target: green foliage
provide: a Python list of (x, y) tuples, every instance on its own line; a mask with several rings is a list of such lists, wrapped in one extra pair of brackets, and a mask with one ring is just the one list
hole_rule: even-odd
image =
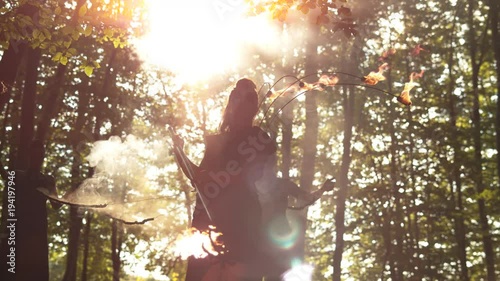
[[(0, 40), (0, 45), (4, 50), (11, 44), (17, 45), (21, 42), (28, 42), (32, 48), (39, 48), (44, 50), (52, 57), (53, 61), (65, 65), (70, 61), (82, 65), (81, 69), (89, 76), (93, 74), (93, 69), (101, 66), (76, 46), (81, 46), (86, 38), (90, 37), (99, 45), (104, 45), (110, 41), (115, 48), (124, 48), (127, 44), (127, 38), (137, 34), (140, 27), (130, 28), (131, 20), (129, 12), (120, 14), (114, 11), (115, 7), (98, 2), (93, 3), (90, 7), (86, 1), (79, 1), (77, 13), (74, 8), (58, 1), (48, 1), (44, 3), (34, 1), (28, 4), (20, 2), (15, 5), (2, 8), (0, 22), (3, 31)], [(126, 11), (140, 11), (144, 6), (142, 1), (127, 2), (122, 9)], [(26, 5), (32, 5), (36, 10), (32, 16), (21, 13)]]

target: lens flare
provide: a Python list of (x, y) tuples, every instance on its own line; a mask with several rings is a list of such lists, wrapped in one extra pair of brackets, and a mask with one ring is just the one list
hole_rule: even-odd
[(191, 256), (195, 258), (204, 258), (210, 255), (216, 256), (220, 254), (217, 248), (224, 248), (223, 244), (218, 241), (218, 239), (222, 234), (218, 232), (215, 232), (215, 228), (211, 227), (212, 231), (200, 231), (195, 228), (191, 228), (185, 231), (177, 240), (174, 245), (173, 251), (175, 255), (180, 256), (184, 260)]
[(310, 281), (312, 280), (313, 268), (311, 265), (305, 264), (301, 264), (293, 267), (282, 275), (282, 280), (287, 281)]
[(283, 249), (289, 249), (293, 247), (296, 243), (299, 237), (301, 226), (300, 228), (300, 223), (296, 220), (291, 219), (289, 223), (289, 227), (284, 227), (281, 220), (277, 219), (277, 220), (272, 221), (268, 230), (268, 234), (273, 244)]

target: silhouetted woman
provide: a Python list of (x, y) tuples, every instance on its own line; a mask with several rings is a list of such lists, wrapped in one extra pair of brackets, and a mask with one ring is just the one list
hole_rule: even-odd
[[(200, 230), (208, 230), (210, 225), (214, 225), (217, 231), (223, 234), (222, 240), (228, 252), (223, 257), (199, 259), (189, 258), (186, 281), (261, 280), (256, 266), (258, 259), (259, 234), (261, 227), (261, 211), (256, 190), (255, 183), (262, 175), (265, 162), (276, 150), (275, 142), (263, 130), (252, 125), (258, 110), (258, 97), (255, 84), (250, 79), (240, 79), (230, 94), (219, 130), (219, 134), (205, 137), (205, 143), (206, 147), (204, 157), (199, 166), (190, 163), (194, 176), (192, 180), (197, 186), (199, 191), (193, 216), (192, 226)], [(184, 166), (183, 171), (189, 175)]]

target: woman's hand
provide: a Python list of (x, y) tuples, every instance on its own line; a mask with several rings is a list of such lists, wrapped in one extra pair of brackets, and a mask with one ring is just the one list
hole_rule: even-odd
[(172, 136), (172, 138), (173, 144), (181, 149), (183, 149), (184, 144), (184, 140), (178, 135), (176, 134)]

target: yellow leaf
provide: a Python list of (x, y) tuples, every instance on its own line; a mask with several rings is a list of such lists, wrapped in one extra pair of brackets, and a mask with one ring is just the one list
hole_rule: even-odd
[(68, 61), (68, 58), (64, 56), (62, 56), (60, 60), (60, 63), (64, 65), (66, 65)]
[(73, 32), (74, 28), (72, 26), (68, 25), (62, 28), (62, 33), (65, 35), (67, 35)]
[(87, 5), (84, 4), (81, 8), (80, 6), (79, 13), (78, 12), (79, 16), (80, 17), (84, 17), (88, 10)]
[(57, 52), (52, 59), (54, 61), (60, 61), (61, 57), (62, 57), (62, 53), (61, 52)]
[(112, 30), (108, 28), (105, 28), (103, 32), (106, 37), (112, 37), (114, 33), (113, 30)]
[(72, 55), (74, 55), (72, 56), (76, 55), (77, 51), (75, 48), (69, 48), (67, 52)]
[(84, 30), (84, 35), (86, 36), (90, 36), (92, 32), (92, 26), (89, 24), (88, 23)]
[(52, 39), (50, 31), (46, 29), (42, 29), (42, 31), (46, 38), (48, 38), (50, 41), (51, 37)]
[(38, 38), (39, 35), (40, 37), (41, 32), (40, 34), (40, 30), (36, 29), (34, 30), (33, 31), (33, 35), (32, 33), (33, 38)]
[(62, 11), (60, 7), (57, 7), (54, 12), (55, 12), (56, 15), (59, 15), (61, 12)]
[(84, 70), (85, 74), (89, 77), (92, 75), (94, 68), (93, 66), (86, 66)]

